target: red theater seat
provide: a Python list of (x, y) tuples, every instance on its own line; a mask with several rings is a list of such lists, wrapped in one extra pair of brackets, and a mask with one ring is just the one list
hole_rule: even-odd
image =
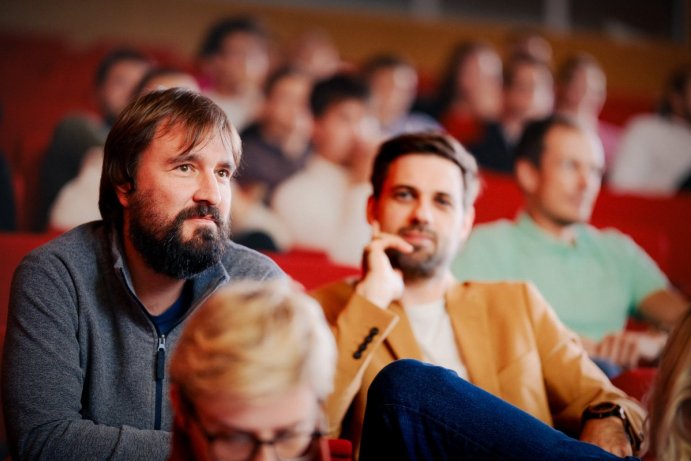
[(352, 460), (352, 444), (349, 440), (341, 439), (328, 439), (328, 443), (330, 454), (330, 459), (333, 461), (346, 461)]
[[(0, 358), (2, 357), (7, 321), (7, 312), (9, 300), (10, 285), (14, 271), (25, 255), (35, 248), (53, 238), (57, 234), (39, 234), (5, 233), (0, 233)], [(2, 414), (2, 406), (0, 400), (0, 444), (6, 440), (4, 418)]]
[(315, 251), (295, 249), (284, 253), (267, 253), (289, 276), (303, 285), (306, 290), (311, 290), (327, 283), (341, 279), (350, 276), (355, 276), (360, 274), (360, 269), (354, 267), (337, 264), (330, 261), (324, 253)]

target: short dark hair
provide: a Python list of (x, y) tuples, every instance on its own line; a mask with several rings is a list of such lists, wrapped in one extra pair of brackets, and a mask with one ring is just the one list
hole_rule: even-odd
[(149, 64), (151, 61), (146, 55), (136, 50), (129, 48), (118, 48), (105, 55), (97, 67), (94, 82), (95, 86), (98, 87), (102, 86), (105, 82), (112, 68), (121, 62), (128, 61), (140, 62)]
[(215, 129), (224, 139), (224, 143), (230, 148), (236, 165), (240, 163), (241, 151), (240, 140), (235, 128), (231, 125), (222, 109), (205, 96), (183, 89), (174, 88), (147, 93), (129, 104), (123, 111), (110, 131), (104, 147), (104, 159), (100, 185), (99, 209), (104, 221), (109, 224), (122, 225), (123, 210), (116, 193), (116, 186), (129, 185), (133, 191), (136, 187), (135, 179), (139, 158), (142, 152), (148, 148), (160, 128), (166, 132), (175, 126), (182, 125), (187, 132), (182, 152), (187, 152), (206, 140)]
[(237, 33), (244, 33), (256, 36), (263, 39), (268, 39), (268, 34), (263, 26), (257, 19), (247, 16), (226, 18), (214, 24), (209, 30), (200, 48), (199, 55), (203, 59), (218, 54), (221, 50), (224, 39), (228, 36)]
[(523, 132), (519, 141), (514, 149), (514, 156), (516, 161), (521, 160), (526, 160), (536, 166), (540, 166), (545, 144), (545, 140), (548, 134), (553, 128), (558, 127), (581, 130), (582, 126), (573, 118), (559, 114), (555, 114), (546, 118), (528, 123)]
[(675, 95), (682, 95), (686, 90), (687, 86), (691, 84), (691, 63), (688, 63), (676, 68), (667, 79), (658, 111), (661, 115), (668, 117), (674, 114), (674, 110), (672, 100)]
[(548, 64), (532, 55), (519, 53), (510, 58), (504, 67), (503, 80), (503, 85), (505, 89), (511, 87), (514, 83), (516, 76), (517, 69), (521, 66), (530, 66), (542, 69), (551, 75), (553, 75)]
[(332, 106), (346, 100), (356, 100), (366, 102), (370, 98), (370, 93), (366, 84), (359, 78), (353, 75), (345, 73), (341, 73), (319, 81), (313, 87), (310, 97), (310, 108), (314, 117), (320, 117)]
[(380, 54), (372, 57), (363, 63), (361, 70), (361, 74), (365, 80), (369, 80), (373, 77), (375, 73), (381, 70), (394, 69), (405, 67), (415, 70), (413, 64), (403, 57), (395, 54)]
[(463, 205), (466, 210), (473, 206), (479, 191), (478, 168), (475, 158), (455, 139), (447, 134), (436, 132), (425, 132), (404, 134), (394, 137), (384, 142), (380, 147), (374, 161), (371, 177), (373, 196), (376, 200), (380, 197), (389, 167), (395, 160), (406, 155), (415, 154), (434, 155), (451, 161), (461, 169), (463, 188)]
[(303, 77), (308, 79), (312, 79), (307, 73), (296, 67), (288, 65), (289, 66), (284, 66), (277, 69), (268, 75), (264, 84), (263, 90), (266, 97), (272, 92), (275, 86), (285, 78), (289, 78), (294, 76), (299, 77)]

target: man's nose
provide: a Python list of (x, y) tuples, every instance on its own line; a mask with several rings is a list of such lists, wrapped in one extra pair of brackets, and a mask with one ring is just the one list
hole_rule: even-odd
[(413, 211), (413, 216), (416, 221), (423, 223), (429, 223), (432, 219), (432, 213), (431, 204), (424, 200), (419, 200), (415, 205)]
[(198, 177), (197, 189), (194, 196), (194, 200), (198, 202), (206, 202), (212, 205), (217, 205), (221, 199), (221, 192), (217, 177), (215, 172), (203, 172)]
[(279, 459), (275, 451), (274, 447), (270, 445), (265, 443), (260, 446), (256, 453), (256, 455), (253, 459), (253, 461), (278, 461)]

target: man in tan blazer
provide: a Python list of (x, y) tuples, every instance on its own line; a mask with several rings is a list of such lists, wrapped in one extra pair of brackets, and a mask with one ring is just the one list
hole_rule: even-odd
[[(639, 445), (644, 411), (636, 402), (614, 387), (585, 353), (576, 335), (560, 323), (550, 307), (531, 284), (519, 282), (487, 283), (456, 283), (449, 270), (452, 259), (472, 227), (474, 216), (473, 204), (478, 192), (477, 166), (472, 156), (450, 137), (439, 134), (401, 135), (382, 144), (374, 163), (372, 177), (373, 194), (368, 201), (367, 216), (373, 228), (373, 238), (364, 251), (364, 274), (361, 280), (340, 282), (315, 291), (313, 295), (321, 304), (336, 336), (339, 352), (334, 391), (326, 404), (331, 434), (359, 442), (368, 388), (379, 371), (392, 361), (403, 358), (419, 359), (455, 370), (459, 376), (526, 411), (547, 424), (620, 455), (630, 454)], [(582, 416), (587, 408), (606, 401), (621, 409), (620, 415), (582, 421)]]

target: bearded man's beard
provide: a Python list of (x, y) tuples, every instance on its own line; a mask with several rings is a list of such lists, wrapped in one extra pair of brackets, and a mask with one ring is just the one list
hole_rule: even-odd
[[(131, 202), (130, 213), (129, 238), (146, 263), (157, 272), (180, 280), (193, 278), (200, 273), (220, 261), (229, 247), (230, 237), (230, 221), (223, 220), (217, 207), (202, 204), (181, 210), (171, 222), (165, 223), (155, 209), (156, 204), (146, 200), (136, 199)], [(194, 230), (193, 234), (187, 241), (183, 240), (183, 226), (186, 219), (211, 217), (216, 226), (212, 227), (206, 226)]]

